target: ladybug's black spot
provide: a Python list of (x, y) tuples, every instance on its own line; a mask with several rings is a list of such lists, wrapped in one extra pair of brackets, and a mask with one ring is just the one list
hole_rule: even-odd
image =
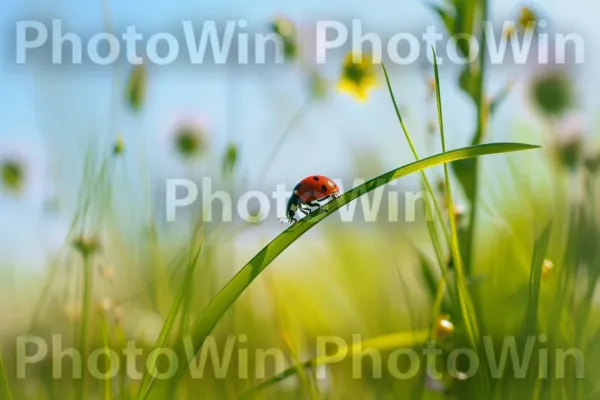
[(324, 185), (322, 185), (321, 188), (323, 192), (326, 192), (327, 191), (327, 187)]
[(319, 181), (319, 177), (318, 176), (314, 176), (313, 178), (315, 181)]

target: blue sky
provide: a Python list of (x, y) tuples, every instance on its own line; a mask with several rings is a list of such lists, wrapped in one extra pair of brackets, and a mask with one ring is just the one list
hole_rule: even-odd
[[(121, 91), (129, 68), (124, 65), (104, 67), (84, 66), (14, 65), (14, 30), (17, 21), (61, 19), (69, 30), (86, 36), (105, 30), (102, 1), (52, 0), (3, 0), (0, 21), (5, 33), (0, 44), (0, 154), (21, 151), (30, 161), (34, 172), (31, 192), (20, 200), (0, 196), (0, 243), (11, 243), (0, 252), (5, 258), (21, 260), (25, 244), (52, 234), (56, 228), (40, 211), (46, 196), (57, 192), (71, 197), (78, 184), (86, 146), (91, 137), (107, 149), (117, 134), (122, 133), (129, 145), (133, 145), (140, 134), (158, 178), (177, 177), (184, 169), (168, 148), (169, 127), (180, 118), (190, 116), (202, 118), (209, 132), (213, 154), (218, 155), (230, 139), (239, 144), (241, 153), (241, 169), (248, 172), (253, 179), (275, 139), (306, 97), (305, 85), (294, 66), (265, 69), (250, 67), (243, 69), (227, 67), (183, 66), (151, 67), (148, 101), (142, 115), (135, 119), (123, 106)], [(386, 170), (412, 159), (398, 127), (386, 92), (379, 88), (365, 105), (334, 91), (325, 103), (318, 106), (300, 123), (288, 144), (277, 157), (268, 177), (263, 177), (263, 187), (284, 181), (290, 185), (304, 176), (316, 173), (340, 177), (352, 177), (355, 151), (376, 153), (381, 159), (381, 168)], [(420, 0), (341, 1), (337, 0), (300, 2), (223, 0), (213, 2), (148, 0), (144, 1), (109, 1), (108, 18), (113, 31), (123, 33), (127, 25), (136, 25), (140, 31), (157, 32), (174, 29), (183, 20), (215, 19), (219, 21), (243, 18), (255, 29), (264, 29), (274, 15), (283, 15), (308, 28), (314, 20), (361, 18), (366, 26), (384, 32), (422, 32), (426, 26), (439, 22)], [(599, 6), (591, 0), (549, 1), (537, 3), (559, 29), (573, 29), (585, 35), (588, 63), (577, 71), (579, 79), (586, 83), (581, 99), (590, 111), (596, 109), (597, 80), (591, 78), (598, 64), (591, 45), (599, 34), (595, 29)], [(432, 110), (427, 104), (425, 74), (416, 68), (392, 67), (392, 79), (401, 104), (407, 111), (407, 121), (422, 149), (426, 122)], [(451, 147), (463, 146), (471, 131), (471, 106), (454, 84), (456, 69), (442, 67), (442, 74), (447, 130)], [(507, 139), (511, 126), (504, 121), (527, 117), (526, 102), (517, 91), (495, 119), (492, 130), (493, 139)], [(493, 1), (492, 18), (498, 20), (510, 16), (523, 1)], [(488, 83), (492, 93), (502, 86), (514, 71), (495, 67)], [(339, 71), (339, 62), (334, 61), (324, 66), (323, 72), (333, 84)], [(219, 160), (217, 156), (201, 167), (209, 174), (213, 173)]]

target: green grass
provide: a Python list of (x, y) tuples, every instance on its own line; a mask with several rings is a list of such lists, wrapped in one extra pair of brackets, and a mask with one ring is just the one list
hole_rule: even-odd
[(294, 224), (283, 232), (250, 260), (234, 278), (227, 284), (196, 321), (192, 330), (192, 335), (194, 339), (194, 350), (197, 351), (206, 337), (229, 307), (263, 270), (281, 253), (310, 229), (343, 206), (377, 188), (409, 174), (441, 164), (472, 157), (534, 149), (539, 146), (515, 143), (494, 143), (453, 150), (420, 160), (388, 172), (346, 192), (340, 198), (333, 201), (327, 205), (327, 211), (320, 210)]
[(12, 397), (6, 373), (2, 359), (1, 355), (0, 358), (0, 395), (1, 395), (3, 399), (12, 400)]
[[(340, 197), (327, 205), (327, 211), (320, 210), (306, 217), (289, 227), (251, 259), (241, 270), (219, 293), (202, 312), (193, 325), (190, 333), (192, 342), (193, 355), (197, 353), (208, 336), (223, 316), (244, 291), (273, 260), (309, 230), (341, 207), (363, 195), (368, 193), (377, 188), (409, 174), (438, 165), (466, 158), (492, 154), (496, 154), (533, 149), (538, 146), (515, 143), (495, 143), (454, 150), (426, 158), (388, 172), (346, 192)], [(149, 391), (151, 387), (143, 386), (143, 392)]]
[[(202, 241), (195, 252), (190, 252), (190, 256), (183, 281), (171, 308), (166, 321), (162, 328), (154, 349), (162, 349), (168, 347), (168, 341), (171, 335), (177, 318), (186, 299), (189, 298), (189, 292), (202, 247)], [(149, 367), (144, 375), (138, 394), (138, 399), (145, 399), (148, 395), (154, 381), (155, 374), (159, 367), (160, 362), (157, 356), (149, 359), (148, 362)], [(184, 320), (183, 314), (181, 319)], [(185, 329), (184, 325), (182, 328)]]
[[(76, 208), (65, 249), (50, 263), (44, 281), (0, 279), (0, 306), (10, 304), (0, 331), (0, 399), (102, 398), (109, 400), (180, 398), (334, 399), (339, 398), (410, 398), (414, 400), (435, 400), (463, 398), (594, 399), (600, 394), (600, 313), (596, 288), (600, 277), (600, 232), (596, 194), (600, 187), (598, 175), (581, 166), (570, 170), (560, 163), (559, 149), (516, 143), (485, 143), (489, 122), (511, 89), (508, 83), (495, 98), (487, 99), (485, 57), (465, 68), (457, 83), (472, 102), (475, 128), (467, 147), (448, 150), (439, 68), (434, 62), (435, 104), (442, 153), (421, 158), (420, 137), (409, 133), (410, 121), (402, 115), (386, 66), (381, 65), (392, 107), (414, 160), (344, 192), (343, 196), (284, 230), (273, 239), (259, 238), (260, 246), (247, 251), (235, 241), (241, 231), (201, 223), (194, 214), (187, 229), (174, 235), (152, 217), (149, 171), (145, 159), (143, 131), (137, 132), (139, 141), (122, 154), (98, 157), (99, 143), (91, 143), (86, 154)], [(26, 333), (48, 338), (55, 333), (62, 334), (64, 347), (79, 348), (84, 358), (94, 349), (122, 351), (134, 339), (144, 352), (137, 365), (145, 373), (139, 378), (129, 377), (122, 357), (120, 374), (96, 379), (53, 378), (53, 355), (27, 370), (27, 380), (16, 378), (15, 338)], [(509, 364), (502, 379), (495, 379), (484, 367), (471, 380), (453, 376), (447, 363), (449, 351), (471, 349), (484, 363), (487, 338), (500, 350), (505, 338), (515, 337), (518, 347), (541, 334), (548, 338), (534, 349), (547, 349), (550, 372), (561, 362), (552, 349), (578, 349), (585, 355), (586, 378), (576, 378), (574, 364), (568, 364), (566, 377), (537, 378), (537, 369), (544, 360), (535, 351), (529, 375), (522, 379), (511, 376), (514, 367)], [(368, 198), (375, 190), (415, 173), (433, 203), (435, 220), (398, 226), (320, 223), (351, 202)], [(234, 375), (246, 356), (234, 353), (227, 376), (216, 378), (214, 365), (200, 381), (186, 376), (189, 355), (182, 341), (189, 338), (195, 356), (211, 338), (221, 345), (230, 337), (247, 336), (247, 343), (236, 343), (236, 350), (278, 349), (285, 355), (285, 364), (269, 366), (266, 376), (257, 376), (258, 366), (251, 366), (249, 379)], [(354, 366), (370, 367), (369, 350), (380, 352), (384, 361), (398, 347), (419, 350), (432, 341), (444, 350), (439, 367), (443, 380), (432, 383), (425, 368), (410, 380), (397, 379), (386, 372), (379, 378), (354, 376)], [(488, 14), (488, 1), (449, 1), (446, 8), (435, 8), (450, 33), (475, 34), (484, 43), (485, 32), (477, 30)], [(274, 140), (259, 176), (264, 176), (300, 121), (319, 104), (313, 94)], [(139, 118), (146, 102), (146, 73), (142, 68), (130, 76), (127, 98), (131, 113)], [(137, 151), (139, 170), (134, 171), (144, 190), (115, 193), (112, 185), (120, 173), (131, 179), (120, 163)], [(338, 348), (348, 355), (342, 360), (315, 352), (314, 340), (324, 336), (347, 338), (360, 333), (361, 341)], [(179, 373), (165, 381), (154, 378), (167, 364), (153, 350), (173, 348), (179, 357)], [(444, 189), (437, 194), (426, 171), (438, 167), (443, 174)], [(436, 323), (445, 314), (455, 327), (448, 337), (439, 336)], [(466, 221), (450, 217), (458, 200), (469, 203)], [(72, 246), (72, 240), (86, 238), (101, 241), (101, 250)], [(60, 310), (76, 300), (82, 314), (67, 319)], [(132, 216), (124, 223), (122, 205), (114, 196), (129, 198)], [(232, 163), (226, 181), (232, 185), (245, 173)], [(115, 276), (109, 279), (100, 275), (100, 268), (114, 266)], [(107, 298), (116, 305), (99, 311), (97, 302)], [(555, 267), (549, 274), (543, 274), (543, 261), (553, 260)], [(538, 142), (539, 137), (531, 135), (514, 141)], [(319, 369), (327, 369), (327, 380), (316, 379)], [(514, 136), (528, 134), (522, 127), (514, 129)], [(139, 226), (125, 226), (137, 217)], [(240, 147), (240, 159), (250, 156)], [(515, 153), (497, 158), (485, 155)], [(199, 177), (194, 165), (190, 175)], [(112, 95), (122, 100), (118, 89)], [(574, 198), (580, 189), (585, 196)]]
[[(92, 292), (92, 275), (90, 259), (90, 255), (84, 252), (83, 259), (83, 280), (82, 301), (81, 310), (82, 314), (81, 323), (79, 329), (79, 346), (83, 361), (88, 358), (88, 327), (90, 315), (90, 311)], [(80, 397), (84, 398), (87, 391), (86, 382), (87, 374), (83, 374), (83, 377), (80, 383)]]
[[(346, 346), (338, 349), (338, 353), (348, 354), (352, 357), (358, 357), (366, 353), (367, 349), (382, 351), (403, 348), (417, 347), (425, 343), (429, 337), (429, 332), (426, 330), (421, 331), (399, 332), (365, 340), (350, 347)], [(301, 364), (289, 368), (272, 377), (242, 394), (239, 399), (248, 399), (254, 397), (260, 392), (282, 381), (299, 373), (304, 369), (312, 369), (333, 363), (339, 362), (337, 352), (336, 355), (330, 356), (326, 355), (306, 361)]]
[[(481, 335), (474, 304), (467, 286), (467, 279), (463, 264), (462, 256), (460, 251), (458, 234), (455, 218), (449, 218), (452, 238), (450, 245), (452, 257), (456, 274), (456, 290), (464, 324), (468, 339), (472, 349), (476, 351), (481, 349)], [(436, 100), (442, 149), (445, 153), (446, 149), (441, 96), (441, 92), (436, 52), (432, 48), (432, 53), (434, 61), (435, 87), (436, 91)], [(445, 187), (448, 207), (449, 211), (454, 209), (454, 203), (448, 165), (444, 163), (444, 171)], [(486, 373), (481, 374), (485, 393), (489, 391), (489, 384)]]

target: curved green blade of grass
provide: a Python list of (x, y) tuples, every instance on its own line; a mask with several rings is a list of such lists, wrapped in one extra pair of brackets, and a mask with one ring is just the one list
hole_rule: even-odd
[[(336, 356), (323, 356), (312, 359), (299, 365), (305, 369), (312, 368), (340, 361), (337, 354), (341, 353), (347, 356), (357, 357), (368, 351), (383, 351), (401, 348), (417, 347), (424, 344), (429, 338), (429, 330), (422, 330), (420, 331), (398, 332), (364, 340), (351, 346), (341, 347), (336, 354)], [(240, 396), (240, 399), (249, 399), (257, 393), (289, 377), (299, 373), (299, 366), (292, 366), (247, 391)]]
[(493, 143), (457, 149), (422, 159), (391, 171), (372, 179), (357, 187), (352, 189), (327, 205), (327, 211), (321, 210), (315, 212), (292, 225), (278, 236), (264, 248), (240, 270), (203, 311), (196, 321), (192, 329), (192, 335), (195, 353), (199, 350), (206, 337), (210, 333), (221, 317), (239, 296), (262, 271), (280, 254), (295, 241), (310, 229), (343, 206), (359, 197), (399, 178), (437, 165), (463, 159), (485, 155), (512, 152), (536, 148), (540, 146), (516, 143)]
[[(452, 256), (455, 264), (457, 292), (467, 334), (473, 349), (477, 349), (480, 341), (479, 329), (475, 312), (471, 297), (467, 288), (465, 272), (460, 251), (457, 227), (455, 218), (449, 218), (451, 235), (451, 239), (449, 243)], [(442, 150), (446, 152), (446, 144), (443, 117), (439, 72), (436, 52), (432, 47), (432, 54), (434, 62), (434, 69), (436, 100)], [(454, 204), (448, 166), (444, 164), (444, 182), (446, 190), (446, 200), (449, 210), (454, 210)]]
[(0, 358), (0, 398), (8, 400), (12, 400), (12, 398), (9, 385), (4, 366), (1, 355)]
[[(310, 229), (343, 206), (363, 195), (372, 191), (401, 177), (438, 165), (468, 158), (491, 154), (506, 153), (537, 148), (540, 146), (517, 143), (492, 143), (457, 149), (429, 157), (392, 170), (346, 192), (339, 198), (327, 204), (327, 210), (318, 210), (289, 227), (266, 246), (245, 265), (228, 283), (206, 307), (194, 323), (188, 339), (191, 339), (192, 355), (186, 353), (188, 363), (197, 354), (205, 340), (222, 317), (235, 301), (263, 270), (288, 247)], [(149, 394), (153, 380), (147, 379), (143, 383), (139, 392)]]

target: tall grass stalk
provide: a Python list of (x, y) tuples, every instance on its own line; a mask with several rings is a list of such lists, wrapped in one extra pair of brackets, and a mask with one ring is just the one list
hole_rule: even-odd
[[(486, 51), (482, 51), (479, 55), (478, 73), (475, 88), (475, 92), (477, 116), (477, 129), (471, 145), (476, 145), (481, 144), (486, 135), (488, 122), (489, 108), (487, 96), (485, 88), (486, 68)], [(464, 252), (466, 272), (469, 277), (472, 273), (472, 261), (474, 236), (476, 227), (477, 215), (477, 201), (479, 174), (478, 169), (479, 164), (477, 159), (473, 159), (473, 185), (469, 215), (469, 220), (465, 240)], [(479, 19), (475, 25), (481, 27), (480, 38), (479, 43), (486, 44), (486, 29), (483, 28), (488, 19), (488, 0), (481, 0), (480, 5), (480, 13), (477, 14)]]
[(313, 385), (305, 367), (302, 362), (291, 338), (291, 329), (288, 329), (288, 322), (285, 311), (281, 306), (281, 300), (275, 284), (272, 279), (267, 279), (267, 283), (271, 296), (271, 300), (274, 306), (275, 320), (275, 325), (290, 355), (294, 368), (296, 368), (300, 383), (308, 394), (311, 400), (320, 400), (321, 397), (318, 391), (318, 384)]
[[(92, 283), (93, 275), (91, 259), (90, 255), (84, 252), (83, 255), (83, 277), (82, 300), (81, 319), (79, 331), (79, 345), (81, 357), (82, 360), (87, 360), (88, 355), (87, 342), (88, 327), (90, 315), (90, 306), (92, 294)], [(80, 386), (80, 399), (84, 399), (87, 386), (87, 375), (84, 368), (81, 379)]]
[[(110, 330), (108, 322), (105, 314), (103, 313), (101, 316), (101, 326), (103, 346), (106, 355), (109, 355), (111, 350), (110, 341)], [(112, 364), (113, 360), (108, 361), (109, 369), (107, 366), (104, 379), (105, 381), (104, 394), (104, 400), (112, 400), (112, 387), (113, 379), (111, 378), (111, 374)]]
[(0, 398), (8, 400), (12, 400), (12, 397), (5, 368), (3, 362), (1, 354), (0, 356)]
[[(456, 276), (456, 292), (458, 296), (463, 321), (469, 342), (474, 350), (480, 350), (481, 340), (475, 308), (468, 288), (460, 250), (455, 216), (453, 214), (449, 219), (452, 239), (451, 244), (451, 250), (453, 257)], [(441, 143), (443, 152), (447, 152), (446, 145), (443, 118), (439, 73), (436, 54), (432, 47), (432, 52), (434, 63), (435, 86)], [(454, 209), (452, 191), (452, 187), (450, 181), (448, 165), (444, 163), (445, 190), (446, 188), (447, 204), (448, 209), (452, 214)], [(487, 374), (483, 373), (483, 381), (486, 389), (489, 394), (489, 383), (487, 379)]]
[[(387, 70), (383, 62), (381, 64), (384, 74), (388, 90), (399, 122), (416, 161), (420, 159), (418, 153), (406, 126), (395, 98)], [(421, 171), (421, 177), (431, 201), (433, 201), (435, 212), (440, 222), (441, 229), (448, 244), (450, 243), (451, 238), (446, 225), (444, 222), (444, 217), (437, 199), (425, 171)], [(446, 265), (435, 225), (435, 222), (428, 221), (427, 225), (437, 259), (442, 272), (446, 270)]]
[[(177, 295), (174, 301), (168, 316), (162, 328), (156, 343), (155, 349), (161, 349), (165, 348), (171, 335), (176, 319), (180, 312), (181, 308), (185, 301), (190, 295), (189, 290), (198, 260), (203, 247), (202, 241), (195, 251), (190, 250), (188, 262), (184, 278)], [(157, 370), (159, 365), (158, 353), (151, 353), (156, 355), (156, 357), (150, 358), (147, 363), (148, 367), (145, 371), (138, 393), (137, 399), (146, 399), (154, 382)]]

